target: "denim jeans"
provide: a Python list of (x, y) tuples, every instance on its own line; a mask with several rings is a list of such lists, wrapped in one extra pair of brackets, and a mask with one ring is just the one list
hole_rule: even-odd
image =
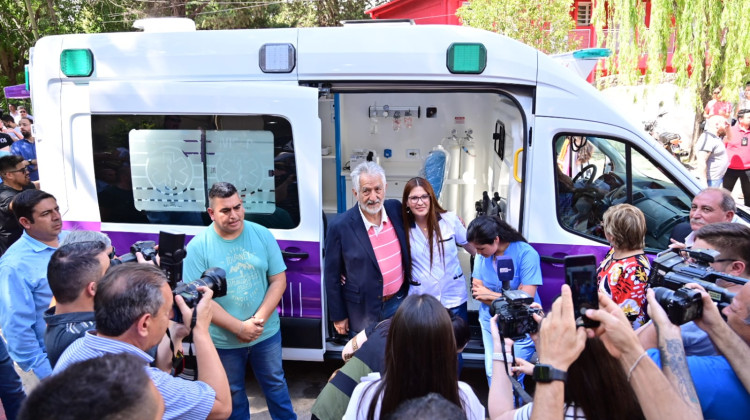
[(714, 180), (708, 179), (707, 182), (707, 186), (710, 187), (722, 187), (723, 182), (723, 178), (721, 178)]
[(250, 420), (249, 405), (245, 385), (245, 377), (248, 361), (259, 384), (265, 396), (270, 415), (275, 420), (284, 420), (297, 418), (292, 406), (282, 365), (282, 351), (281, 336), (280, 331), (265, 340), (252, 346), (234, 349), (217, 349), (228, 378), (232, 399), (232, 413), (229, 419), (236, 420), (243, 419)]
[[(466, 323), (466, 327), (468, 330), (468, 307), (467, 302), (455, 307), (448, 308), (450, 312), (459, 317), (463, 319)], [(458, 354), (458, 371), (459, 377), (462, 370), (464, 362), (461, 351)]]
[(21, 380), (14, 368), (13, 362), (8, 353), (5, 341), (0, 336), (0, 397), (6, 416), (8, 420), (15, 420), (22, 403), (26, 396), (22, 384)]
[(399, 290), (396, 295), (387, 301), (382, 303), (380, 316), (379, 320), (384, 320), (390, 318), (394, 316), (398, 308), (407, 296), (407, 291)]

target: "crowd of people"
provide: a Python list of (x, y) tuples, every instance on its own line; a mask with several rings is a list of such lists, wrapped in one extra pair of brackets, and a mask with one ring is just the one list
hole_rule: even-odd
[[(517, 230), (497, 216), (479, 215), (467, 226), (457, 215), (442, 208), (429, 181), (418, 176), (406, 183), (401, 200), (386, 200), (386, 173), (376, 162), (363, 162), (351, 174), (356, 205), (330, 222), (325, 239), (324, 289), (332, 332), (349, 341), (341, 354), (345, 362), (324, 387), (311, 411), (314, 419), (415, 419), (440, 407), (438, 418), (483, 419), (487, 412), (469, 384), (459, 381), (463, 349), (469, 341), (468, 294), (479, 303), (479, 317), (489, 391), (488, 410), (491, 419), (568, 418), (735, 418), (738, 413), (750, 413), (750, 370), (745, 362), (750, 354), (750, 287), (742, 281), (717, 281), (734, 299), (720, 311), (700, 284), (685, 285), (700, 295), (703, 313), (691, 323), (674, 325), (648, 285), (651, 264), (644, 251), (647, 219), (641, 210), (629, 204), (612, 205), (604, 214), (601, 230), (611, 247), (596, 271), (599, 309), (588, 309), (584, 316), (600, 324), (588, 328), (578, 327), (571, 289), (565, 284), (546, 315), (542, 310), (538, 290), (545, 285), (538, 253)], [(213, 223), (188, 242), (182, 278), (198, 279), (212, 266), (226, 271), (227, 295), (214, 297), (211, 288), (197, 287), (202, 297), (193, 308), (171, 290), (164, 272), (137, 253), (140, 264), (118, 264), (111, 242), (104, 233), (79, 230), (65, 233), (55, 197), (35, 187), (28, 167), (37, 163), (11, 154), (0, 158), (1, 189), (1, 201), (0, 322), (6, 342), (0, 339), (0, 397), (8, 419), (154, 418), (177, 419), (250, 419), (250, 409), (245, 387), (246, 371), (251, 370), (260, 386), (273, 419), (296, 419), (283, 369), (280, 319), (276, 309), (286, 288), (286, 263), (271, 231), (245, 219), (242, 199), (233, 184), (219, 181), (209, 189), (207, 213)], [(719, 252), (709, 264), (711, 270), (750, 279), (750, 227), (735, 221), (735, 203), (727, 189), (710, 186), (694, 197), (689, 220), (672, 231), (672, 250), (707, 249)], [(539, 327), (517, 337), (502, 337), (492, 304), (516, 294), (527, 297)], [(27, 397), (13, 364), (33, 373), (42, 381)], [(458, 256), (464, 251), (474, 258), (469, 288)], [(534, 403), (519, 404), (519, 387), (534, 388)]]

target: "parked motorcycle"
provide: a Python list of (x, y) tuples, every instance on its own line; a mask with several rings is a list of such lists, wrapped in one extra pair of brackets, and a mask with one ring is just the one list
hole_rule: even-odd
[(688, 155), (688, 151), (684, 150), (681, 146), (681, 137), (678, 133), (668, 132), (659, 132), (657, 129), (659, 120), (668, 112), (665, 111), (658, 114), (655, 119), (648, 121), (643, 121), (645, 131), (646, 131), (655, 139), (660, 142), (667, 151), (679, 161), (682, 161), (681, 158)]

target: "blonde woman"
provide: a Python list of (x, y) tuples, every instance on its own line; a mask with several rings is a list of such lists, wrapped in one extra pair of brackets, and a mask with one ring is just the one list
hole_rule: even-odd
[(647, 282), (650, 270), (650, 263), (644, 252), (646, 225), (645, 217), (642, 211), (636, 207), (629, 204), (619, 204), (609, 208), (603, 215), (603, 228), (604, 234), (611, 247), (601, 263), (597, 271), (599, 290), (611, 298), (616, 304), (620, 306), (635, 328), (642, 326), (647, 320), (645, 307)]

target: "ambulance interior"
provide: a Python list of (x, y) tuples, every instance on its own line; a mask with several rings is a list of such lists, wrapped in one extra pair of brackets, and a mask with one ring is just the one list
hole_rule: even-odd
[(387, 180), (386, 197), (401, 200), (405, 182), (415, 176), (425, 176), (439, 192), (439, 201), (445, 209), (456, 213), (468, 224), (477, 214), (476, 204), (486, 190), (491, 198), (497, 191), (505, 211), (501, 216), (512, 222), (518, 214), (507, 214), (511, 191), (513, 152), (523, 144), (524, 123), (517, 104), (507, 96), (497, 93), (452, 92), (445, 93), (338, 93), (339, 121), (337, 134), (335, 101), (331, 95), (320, 99), (319, 114), (322, 126), (323, 208), (329, 218), (354, 206), (350, 175), (351, 169), (368, 158), (376, 161), (385, 169)]
[[(322, 125), (322, 187), (324, 211), (328, 222), (355, 204), (350, 173), (357, 164), (369, 158), (378, 162), (385, 171), (387, 180), (386, 199), (402, 199), (404, 184), (414, 176), (425, 176), (435, 189), (442, 207), (457, 214), (467, 225), (477, 216), (477, 203), (486, 191), (490, 204), (484, 210), (498, 215), (517, 227), (521, 185), (514, 180), (514, 153), (523, 145), (525, 124), (518, 104), (506, 94), (495, 92), (445, 92), (437, 93), (411, 92), (378, 93), (339, 93), (336, 101), (332, 95), (319, 98), (319, 114)], [(468, 289), (471, 278), (469, 253), (459, 249)], [(479, 303), (469, 298), (469, 309), (476, 309)], [(338, 105), (338, 128), (336, 122), (336, 105)], [(516, 174), (521, 177), (520, 163)]]

